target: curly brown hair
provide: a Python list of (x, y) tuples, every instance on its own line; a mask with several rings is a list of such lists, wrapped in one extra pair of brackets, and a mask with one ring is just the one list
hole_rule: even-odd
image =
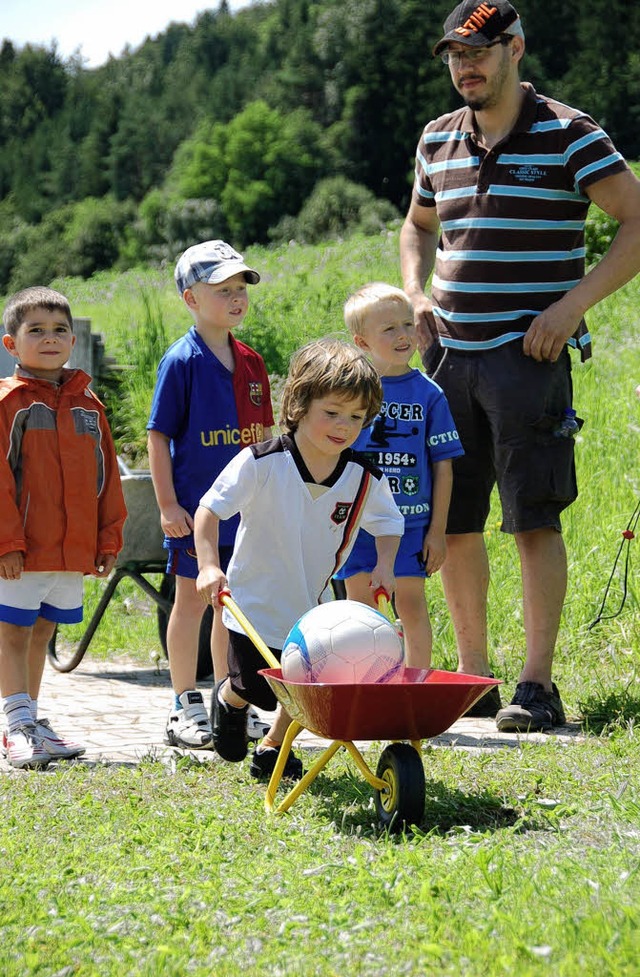
[(280, 416), (280, 424), (286, 433), (293, 434), (297, 429), (299, 422), (308, 412), (312, 401), (334, 394), (347, 399), (360, 398), (366, 414), (363, 424), (368, 424), (379, 411), (382, 401), (382, 388), (379, 376), (367, 358), (354, 346), (341, 340), (328, 338), (310, 342), (293, 354), (283, 392)]

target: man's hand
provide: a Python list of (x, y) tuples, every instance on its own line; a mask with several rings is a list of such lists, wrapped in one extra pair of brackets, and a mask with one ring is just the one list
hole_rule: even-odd
[(545, 361), (556, 362), (568, 340), (575, 333), (582, 317), (581, 313), (567, 312), (562, 299), (549, 307), (533, 319), (524, 337), (523, 344), (523, 353), (540, 362)]
[(418, 353), (422, 356), (433, 344), (438, 342), (438, 332), (433, 310), (431, 299), (423, 293), (419, 293), (411, 296), (414, 313), (414, 321), (416, 328)]

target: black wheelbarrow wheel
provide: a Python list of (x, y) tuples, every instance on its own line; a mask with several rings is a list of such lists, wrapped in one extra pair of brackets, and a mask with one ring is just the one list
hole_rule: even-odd
[[(210, 644), (213, 619), (213, 607), (207, 606), (203, 615), (200, 628), (197, 669), (197, 677), (199, 681), (206, 679), (213, 674), (213, 669)], [(159, 603), (157, 609), (157, 618), (159, 637), (164, 654), (168, 657), (167, 640), (168, 614)], [(175, 575), (165, 574), (161, 582), (159, 592), (163, 599), (173, 604), (175, 592)]]
[(407, 825), (419, 823), (424, 812), (425, 796), (425, 780), (423, 764), (419, 754), (412, 745), (404, 743), (394, 743), (385, 748), (381, 755), (376, 772), (376, 776), (387, 783), (387, 789), (375, 791), (375, 804), (379, 826), (391, 832), (402, 831)]

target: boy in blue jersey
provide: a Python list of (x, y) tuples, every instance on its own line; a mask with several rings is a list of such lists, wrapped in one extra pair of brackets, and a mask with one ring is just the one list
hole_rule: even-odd
[[(247, 285), (260, 282), (259, 274), (244, 263), (243, 256), (220, 240), (200, 243), (184, 251), (175, 268), (176, 287), (195, 322), (188, 333), (168, 348), (159, 365), (148, 429), (149, 462), (168, 553), (167, 572), (176, 576), (175, 600), (168, 623), (167, 644), (174, 699), (166, 727), (165, 743), (185, 749), (206, 749), (212, 746), (211, 724), (200, 692), (195, 689), (200, 624), (204, 608), (195, 586), (198, 570), (193, 535), (193, 520), (200, 498), (231, 459), (245, 446), (271, 438), (274, 423), (267, 371), (259, 354), (234, 338), (232, 331), (244, 320), (248, 307)], [(227, 673), (227, 634), (218, 611), (214, 614), (211, 641), (215, 678), (222, 679)], [(238, 518), (220, 524), (221, 559), (225, 565), (232, 554)]]
[[(380, 413), (363, 430), (354, 447), (386, 474), (395, 500), (405, 520), (405, 530), (395, 563), (396, 589), (396, 608), (403, 624), (406, 664), (413, 667), (429, 667), (432, 647), (432, 634), (425, 594), (425, 578), (440, 569), (446, 554), (445, 532), (452, 484), (452, 458), (464, 453), (445, 396), (437, 384), (409, 365), (417, 345), (412, 306), (406, 294), (393, 286), (376, 282), (363, 286), (347, 300), (344, 311), (345, 321), (357, 346), (367, 354), (382, 380), (383, 401)], [(374, 539), (361, 530), (352, 552), (336, 577), (345, 580), (348, 598), (375, 605), (369, 582), (375, 561)]]

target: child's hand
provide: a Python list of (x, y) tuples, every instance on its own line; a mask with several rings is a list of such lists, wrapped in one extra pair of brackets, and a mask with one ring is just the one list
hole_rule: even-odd
[(98, 577), (107, 577), (112, 570), (116, 560), (116, 556), (113, 554), (98, 554), (95, 561), (95, 568), (92, 574)]
[(395, 591), (396, 583), (392, 566), (388, 568), (378, 563), (372, 572), (369, 586), (373, 594), (381, 587), (385, 590), (390, 600)]
[(189, 535), (193, 530), (193, 519), (185, 509), (176, 502), (161, 511), (161, 526), (166, 536), (170, 537), (179, 538)]
[(196, 582), (196, 588), (200, 596), (205, 604), (216, 606), (219, 592), (227, 586), (227, 578), (219, 567), (212, 565), (202, 567), (198, 575)]
[(0, 557), (0, 578), (7, 580), (17, 580), (21, 578), (24, 565), (24, 553), (21, 551), (13, 551)]
[(444, 562), (446, 557), (446, 538), (444, 533), (428, 531), (425, 537), (423, 548), (423, 558), (427, 574), (430, 576), (439, 570)]

